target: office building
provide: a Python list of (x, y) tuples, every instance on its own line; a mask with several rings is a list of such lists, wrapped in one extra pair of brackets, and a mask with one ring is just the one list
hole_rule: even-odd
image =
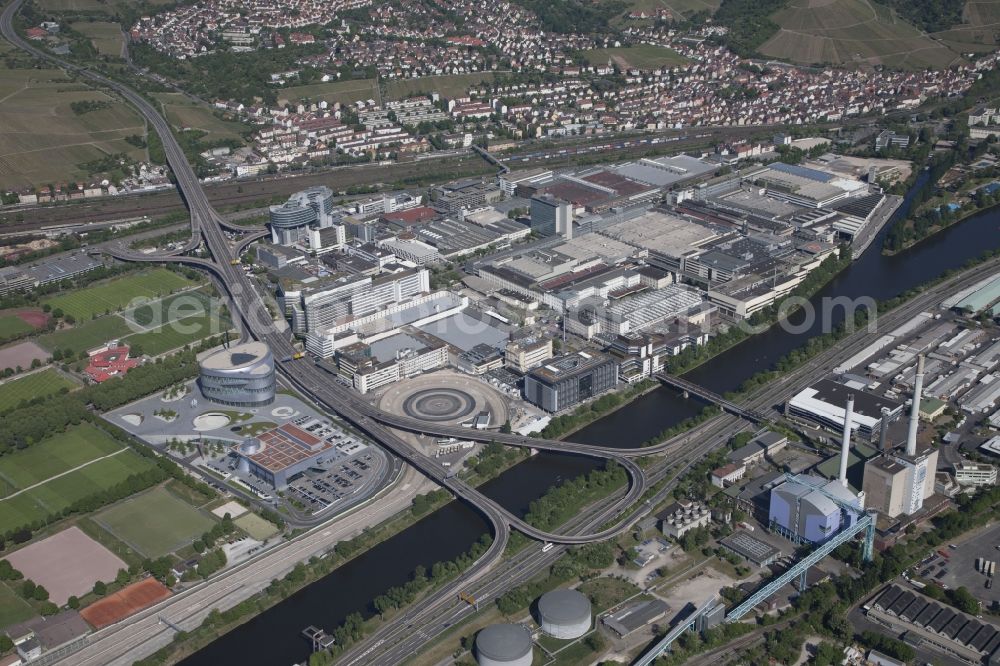
[(563, 235), (568, 239), (572, 238), (572, 232), (573, 212), (571, 204), (550, 194), (542, 194), (532, 197), (530, 210), (531, 220), (531, 231), (541, 236)]
[(528, 401), (550, 412), (557, 412), (574, 406), (615, 387), (618, 381), (618, 364), (611, 358), (602, 354), (593, 354), (585, 352), (579, 352), (558, 357), (541, 367), (530, 371), (525, 377), (524, 393)]
[(542, 340), (511, 342), (505, 347), (505, 366), (519, 373), (524, 374), (541, 365), (553, 356), (553, 343), (551, 338), (546, 338)]
[(961, 485), (966, 486), (991, 486), (996, 485), (997, 479), (997, 468), (992, 465), (978, 463), (960, 462), (954, 466), (954, 473), (956, 482)]
[(788, 416), (841, 433), (844, 423), (845, 410), (843, 406), (848, 395), (853, 395), (855, 402), (852, 426), (854, 436), (864, 441), (875, 441), (878, 437), (883, 419), (893, 422), (901, 415), (904, 407), (903, 403), (891, 400), (866, 391), (862, 388), (849, 386), (830, 379), (824, 379), (804, 389), (787, 401), (785, 409)]
[(279, 206), (271, 206), (269, 210), (269, 220), (272, 242), (281, 245), (290, 245), (308, 241), (308, 232), (311, 227), (326, 228), (334, 225), (334, 219), (332, 213), (334, 206), (332, 190), (325, 186), (317, 186), (292, 194), (285, 203)]

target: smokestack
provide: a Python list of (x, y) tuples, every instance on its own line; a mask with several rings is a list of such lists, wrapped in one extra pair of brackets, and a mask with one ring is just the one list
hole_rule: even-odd
[(885, 452), (887, 449), (887, 440), (889, 421), (888, 416), (890, 412), (889, 408), (883, 407), (881, 410), (881, 423), (880, 428), (879, 443), (878, 447), (880, 451)]
[(840, 463), (839, 480), (844, 487), (848, 487), (847, 476), (847, 471), (849, 459), (849, 455), (851, 435), (851, 425), (853, 418), (853, 414), (854, 400), (853, 395), (849, 395), (847, 401), (842, 439), (842, 443)]
[(906, 446), (906, 455), (911, 456), (916, 456), (916, 440), (924, 375), (924, 357), (921, 353), (918, 358), (916, 375), (914, 385), (914, 390)]

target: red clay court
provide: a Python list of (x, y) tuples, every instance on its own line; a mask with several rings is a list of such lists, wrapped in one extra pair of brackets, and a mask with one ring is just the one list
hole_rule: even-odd
[(171, 595), (170, 590), (154, 578), (148, 578), (127, 586), (121, 590), (94, 603), (80, 611), (80, 615), (91, 625), (96, 629), (100, 629), (120, 621), (163, 600)]

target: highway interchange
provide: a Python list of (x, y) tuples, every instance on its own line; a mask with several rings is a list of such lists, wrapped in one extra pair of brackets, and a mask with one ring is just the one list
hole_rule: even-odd
[[(677, 475), (713, 449), (724, 444), (745, 423), (730, 415), (719, 416), (680, 436), (653, 447), (638, 449), (619, 449), (477, 431), (384, 413), (332, 378), (322, 366), (307, 359), (293, 360), (296, 351), (282, 322), (276, 324), (237, 260), (244, 247), (264, 233), (257, 230), (234, 245), (224, 230), (246, 231), (225, 221), (213, 209), (165, 120), (142, 95), (115, 81), (52, 56), (28, 44), (16, 34), (11, 21), (25, 0), (14, 0), (0, 14), (0, 33), (15, 46), (117, 92), (139, 110), (162, 140), (167, 159), (191, 215), (192, 240), (181, 251), (191, 250), (204, 242), (212, 256), (212, 260), (175, 254), (142, 255), (116, 249), (110, 253), (121, 260), (151, 262), (173, 261), (199, 267), (215, 275), (228, 294), (234, 312), (242, 319), (245, 334), (267, 343), (280, 361), (279, 369), (285, 381), (322, 406), (345, 419), (406, 462), (477, 509), (490, 523), (494, 538), (490, 549), (459, 579), (437, 590), (419, 604), (386, 623), (376, 634), (343, 656), (344, 663), (395, 663), (447, 629), (468, 610), (453, 602), (459, 590), (470, 590), (478, 599), (489, 600), (532, 576), (558, 558), (566, 546), (605, 540), (625, 532), (672, 490), (673, 482), (666, 484), (640, 504), (650, 486)], [(628, 489), (558, 533), (542, 531), (516, 516), (401, 439), (392, 428), (420, 434), (498, 442), (509, 445), (595, 457), (620, 464), (630, 476)], [(835, 359), (846, 357), (867, 345), (871, 337), (863, 330), (805, 365), (747, 396), (743, 406), (768, 413), (793, 389), (814, 379), (818, 369), (834, 367)], [(880, 325), (899, 323), (940, 301), (941, 294), (975, 282), (982, 269), (958, 274), (882, 318)], [(129, 621), (130, 638), (117, 629), (92, 640), (86, 650), (105, 657), (115, 644), (127, 646), (149, 630), (150, 613)], [(536, 545), (519, 552), (487, 580), (485, 576), (501, 559), (512, 528), (538, 541), (562, 545), (546, 552)], [(633, 459), (654, 454), (673, 454), (686, 463), (678, 469), (661, 459), (646, 472)], [(225, 591), (227, 576), (198, 588), (207, 596), (196, 603), (209, 605), (219, 583)], [(627, 512), (627, 516), (607, 528), (603, 525)], [(85, 663), (76, 654), (72, 663)]]

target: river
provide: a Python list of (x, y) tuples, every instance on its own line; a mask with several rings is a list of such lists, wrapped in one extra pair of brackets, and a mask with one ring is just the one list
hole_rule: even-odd
[[(460, 502), (451, 503), (232, 631), (181, 663), (185, 666), (214, 666), (220, 663), (285, 665), (306, 660), (310, 648), (299, 632), (310, 624), (333, 630), (351, 612), (371, 615), (370, 600), (394, 586), (405, 582), (418, 564), (428, 568), (436, 561), (449, 560), (468, 550), (488, 527), (478, 514)], [(833, 296), (890, 298), (965, 263), (989, 248), (1000, 247), (1000, 208), (976, 215), (895, 256), (885, 257), (879, 253), (888, 224), (866, 253), (815, 295), (812, 304)], [(572, 441), (626, 447), (636, 446), (699, 411), (703, 405), (693, 400), (684, 400), (674, 391), (665, 387), (653, 391), (572, 435)], [(734, 389), (759, 370), (770, 368), (777, 360), (823, 329), (818, 321), (805, 332), (791, 333), (777, 326), (738, 345), (686, 374), (687, 378), (720, 393)], [(595, 468), (596, 462), (575, 456), (543, 453), (521, 463), (482, 487), (485, 493), (509, 509), (524, 514), (530, 502), (563, 478), (571, 478)], [(894, 219), (907, 213), (914, 192), (927, 176), (921, 174)]]

